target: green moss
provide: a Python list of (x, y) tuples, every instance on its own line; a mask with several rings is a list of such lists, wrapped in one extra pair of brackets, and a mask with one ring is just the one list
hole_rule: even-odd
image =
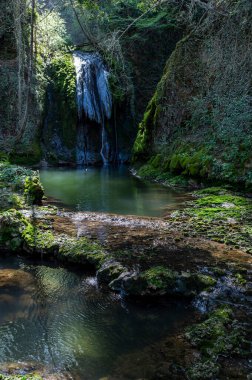
[(246, 285), (247, 282), (243, 275), (239, 273), (238, 272), (235, 276), (235, 280), (238, 285), (242, 286)]
[(251, 207), (252, 204), (251, 201), (243, 197), (239, 196), (235, 196), (228, 194), (222, 194), (218, 195), (216, 191), (215, 195), (208, 195), (195, 201), (196, 204), (200, 206), (206, 206), (225, 205), (226, 203), (227, 207), (230, 205), (230, 208), (237, 207)]
[(97, 268), (99, 268), (105, 260), (107, 256), (103, 248), (96, 242), (91, 241), (87, 238), (82, 237), (77, 240), (75, 239), (67, 239), (64, 244), (60, 247), (58, 255), (59, 259), (63, 259), (71, 262), (75, 262), (85, 264), (89, 264), (93, 265)]
[(0, 380), (43, 380), (41, 376), (35, 374), (17, 375), (6, 375), (0, 374)]
[(29, 222), (26, 227), (23, 231), (22, 233), (22, 237), (26, 247), (28, 250), (32, 251), (35, 249), (38, 251), (44, 251), (48, 253), (53, 250), (56, 245), (54, 237), (51, 231), (44, 231), (38, 227), (33, 225)]
[(227, 189), (223, 187), (209, 187), (207, 188), (206, 188), (196, 191), (195, 194), (200, 196), (205, 195), (221, 195), (228, 194), (228, 189)]
[(251, 222), (252, 206), (252, 200), (232, 193), (226, 189), (216, 188), (212, 188), (201, 190), (194, 193), (199, 197), (192, 202), (188, 202), (188, 207), (173, 213), (172, 218), (175, 223), (179, 223), (181, 230), (186, 231), (187, 235), (196, 236), (201, 236), (215, 241), (232, 245), (236, 248), (242, 249), (249, 253), (252, 253), (251, 245), (252, 239), (252, 226)]
[(179, 173), (193, 177), (206, 177), (210, 173), (210, 169), (212, 160), (212, 156), (208, 154), (207, 150), (203, 148), (196, 150), (191, 150), (187, 148), (187, 151), (183, 152), (178, 151), (178, 152), (171, 155), (169, 168), (172, 172)]
[(3, 208), (9, 207), (14, 207), (19, 209), (25, 206), (25, 201), (29, 204), (41, 204), (42, 199), (43, 195), (43, 189), (40, 181), (38, 172), (18, 166), (9, 164), (8, 162), (2, 162), (0, 165), (0, 189), (2, 189), (1, 199)]
[(11, 193), (11, 195), (9, 197), (8, 202), (11, 208), (20, 209), (24, 208), (25, 204), (25, 202), (24, 197), (16, 193)]
[(143, 120), (139, 125), (137, 136), (133, 147), (132, 154), (133, 152), (132, 159), (132, 163), (145, 160), (150, 156), (151, 147), (150, 146), (151, 135), (155, 124), (156, 104), (156, 93), (149, 103), (145, 112)]
[(232, 331), (229, 331), (230, 327), (229, 325), (232, 320), (232, 310), (227, 307), (221, 307), (209, 314), (207, 319), (203, 322), (193, 326), (187, 330), (186, 336), (192, 344), (198, 347), (202, 353), (204, 355), (208, 357), (215, 356), (221, 353), (229, 352), (234, 350), (236, 346), (242, 342), (242, 335), (237, 334), (239, 332), (234, 325)]
[(246, 198), (228, 194), (230, 195), (211, 195), (205, 196), (196, 200), (193, 208), (187, 210), (189, 215), (194, 216), (203, 220), (223, 220), (233, 218), (239, 220), (250, 211), (252, 211), (252, 202)]
[(24, 189), (24, 194), (26, 198), (27, 203), (30, 204), (37, 205), (41, 205), (44, 192), (42, 185), (38, 176), (29, 176), (25, 178)]
[[(203, 43), (192, 35), (180, 40), (167, 62), (164, 72), (155, 92), (155, 109), (150, 116), (150, 104), (140, 125), (133, 152), (134, 164), (137, 160), (144, 165), (153, 152), (165, 155), (169, 164), (166, 169), (176, 174), (180, 174), (199, 179), (224, 182), (243, 186), (250, 190), (252, 189), (252, 167), (251, 144), (252, 138), (250, 127), (252, 114), (249, 95), (237, 93), (235, 86), (236, 80), (230, 81), (233, 87), (230, 93), (234, 93), (231, 99), (225, 91), (217, 96), (215, 89), (220, 86), (219, 82), (212, 86), (212, 81), (217, 81), (210, 75), (211, 71), (206, 71), (202, 56), (210, 52), (206, 49), (207, 43), (212, 43), (210, 35)], [(206, 92), (205, 87), (210, 86)], [(190, 60), (190, 65), (185, 64)], [(139, 157), (135, 153), (140, 152)]]
[(158, 182), (162, 182), (164, 185), (172, 187), (179, 187), (184, 188), (188, 187), (188, 180), (185, 176), (181, 175), (172, 174), (167, 167), (167, 160), (160, 154), (152, 157), (148, 162), (148, 163), (142, 166), (137, 170), (137, 174), (144, 179), (154, 180)]
[(156, 289), (163, 290), (174, 287), (176, 281), (177, 275), (178, 274), (162, 266), (157, 266), (149, 269), (141, 274), (141, 279), (147, 280), (146, 281), (148, 286)]
[(47, 229), (46, 230), (47, 226), (39, 226), (32, 224), (30, 220), (22, 215), (22, 213), (14, 209), (9, 210), (1, 213), (0, 216), (0, 247), (13, 251), (24, 249), (29, 252), (33, 252), (35, 251), (48, 253), (52, 252), (57, 245), (55, 241), (54, 237), (51, 231)]
[(179, 148), (177, 152), (169, 156), (160, 153), (150, 158), (149, 161), (138, 170), (138, 173), (141, 177), (146, 178), (160, 180), (163, 182), (169, 182), (170, 177), (179, 176), (183, 179), (184, 184), (188, 185), (188, 179), (191, 177), (199, 178), (197, 177), (203, 177), (207, 178), (210, 171), (210, 165), (212, 158), (207, 152), (206, 149), (195, 150), (191, 150), (187, 147), (188, 152), (183, 152), (184, 146), (181, 151)]
[(197, 280), (200, 285), (204, 289), (208, 289), (210, 287), (214, 286), (216, 283), (217, 282), (212, 276), (200, 274), (197, 274)]
[(22, 233), (29, 224), (27, 220), (21, 213), (14, 209), (10, 209), (10, 210), (0, 213), (0, 246), (3, 248), (9, 249), (13, 251), (20, 249), (23, 243), (22, 237)]
[(188, 372), (193, 379), (208, 378), (212, 378), (213, 374), (217, 374), (219, 369), (217, 362), (219, 355), (223, 355), (236, 353), (243, 354), (243, 346), (245, 342), (243, 329), (233, 319), (233, 314), (231, 309), (225, 306), (217, 309), (209, 314), (206, 320), (187, 329), (186, 337), (192, 345), (197, 347), (201, 354), (201, 359), (194, 365), (190, 368)]
[(143, 166), (138, 170), (137, 174), (144, 179), (156, 179), (161, 173), (160, 169), (154, 168), (151, 164), (147, 163), (147, 164)]

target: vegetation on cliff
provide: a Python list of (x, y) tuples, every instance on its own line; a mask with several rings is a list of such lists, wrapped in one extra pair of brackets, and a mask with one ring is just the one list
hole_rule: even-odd
[[(162, 175), (173, 173), (205, 180), (220, 180), (224, 182), (236, 183), (251, 187), (251, 123), (252, 119), (251, 104), (251, 56), (250, 52), (251, 36), (250, 28), (252, 13), (248, 1), (244, 0), (239, 2), (221, 2), (222, 12), (219, 12), (217, 2), (212, 15), (206, 13), (203, 17), (204, 21), (177, 44), (176, 48), (168, 60), (162, 78), (141, 122), (133, 150), (133, 161), (148, 164), (138, 172), (147, 176), (156, 178)], [(158, 156), (160, 165), (154, 168)]]

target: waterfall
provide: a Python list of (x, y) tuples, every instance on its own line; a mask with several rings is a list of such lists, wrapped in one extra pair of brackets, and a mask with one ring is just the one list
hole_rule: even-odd
[(76, 83), (77, 101), (78, 115), (81, 126), (77, 138), (77, 163), (88, 163), (87, 152), (87, 147), (88, 143), (87, 139), (88, 133), (88, 129), (91, 128), (90, 122), (94, 122), (100, 125), (101, 141), (101, 145), (100, 154), (105, 165), (109, 160), (109, 149), (110, 149), (107, 130), (106, 131), (105, 122), (111, 118), (112, 108), (112, 98), (109, 87), (108, 78), (109, 74), (99, 54), (97, 53), (88, 53), (77, 51), (73, 53), (74, 63), (76, 71)]

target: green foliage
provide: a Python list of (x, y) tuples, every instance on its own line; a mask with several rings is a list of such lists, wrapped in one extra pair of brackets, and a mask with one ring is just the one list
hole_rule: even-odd
[(148, 162), (137, 170), (137, 174), (144, 179), (154, 180), (158, 182), (162, 182), (165, 186), (175, 187), (188, 188), (188, 180), (185, 176), (176, 174), (171, 172), (169, 168), (170, 166), (170, 160), (166, 159), (163, 155), (159, 154), (155, 156), (152, 156)]
[[(252, 122), (251, 97), (247, 95), (235, 96), (216, 96), (214, 95), (202, 98), (194, 98), (189, 103), (189, 108), (191, 112), (191, 117), (187, 125), (194, 130), (207, 128), (213, 137), (209, 137), (209, 144), (213, 151), (217, 143), (225, 148), (221, 151), (221, 158), (225, 164), (233, 165), (233, 171), (237, 168), (242, 167), (251, 157), (251, 153), (250, 149), (252, 141), (252, 136), (250, 132), (250, 126)], [(231, 171), (229, 175), (225, 175), (232, 177), (238, 174)], [(223, 172), (230, 170), (228, 167), (223, 166)]]
[(48, 13), (44, 12), (38, 15), (37, 24), (37, 34), (38, 52), (40, 56), (46, 64), (46, 60), (55, 54), (55, 52), (64, 51), (68, 42), (67, 33), (65, 22), (57, 11), (51, 9)]
[(35, 172), (29, 169), (19, 166), (11, 165), (7, 162), (1, 163), (0, 164), (0, 182), (3, 182), (6, 186), (10, 186), (14, 189), (24, 189), (25, 178), (28, 176), (34, 176)]
[(25, 206), (25, 201), (29, 204), (41, 204), (42, 199), (43, 195), (43, 189), (39, 177), (38, 172), (18, 166), (12, 165), (7, 162), (2, 162), (0, 165), (0, 188), (2, 188), (1, 194), (1, 206), (5, 209), (12, 207), (19, 209)]
[(15, 193), (11, 193), (11, 194), (8, 200), (9, 204), (12, 207), (10, 208), (21, 209), (25, 207), (24, 197), (20, 196), (20, 195)]
[(19, 149), (20, 147), (13, 150), (9, 155), (9, 159), (10, 163), (18, 165), (34, 165), (39, 163), (41, 159), (42, 156), (42, 152), (39, 141), (38, 136), (34, 136), (34, 140), (28, 144), (24, 152), (25, 145), (21, 145), (21, 150)]
[(212, 156), (208, 154), (205, 149), (201, 149), (196, 151), (176, 153), (171, 156), (170, 163), (170, 168), (171, 172), (180, 173), (194, 177), (204, 177), (208, 175), (210, 170), (212, 160)]
[[(146, 156), (150, 150), (163, 154), (170, 163), (170, 170), (174, 173), (200, 178), (244, 185), (252, 189), (252, 159), (251, 150), (252, 140), (251, 125), (252, 121), (251, 100), (251, 61), (248, 54), (251, 38), (251, 10), (248, 6), (248, 0), (238, 2), (221, 1), (222, 6), (230, 16), (228, 20), (220, 19), (211, 30), (212, 21), (206, 11), (205, 16), (200, 11), (196, 17), (196, 7), (192, 13), (193, 22), (198, 22), (200, 16), (206, 17), (202, 26), (200, 39), (193, 33), (187, 36), (180, 41), (168, 61), (162, 77), (157, 87), (156, 107), (161, 110), (156, 120), (152, 122), (149, 133), (151, 137), (144, 147)], [(144, 135), (140, 129), (139, 136)], [(237, 39), (237, 26), (239, 30)], [(232, 48), (237, 45), (237, 49)]]
[(9, 155), (5, 152), (1, 152), (0, 150), (0, 164), (1, 162), (7, 164), (8, 164), (9, 160)]
[(52, 59), (51, 64), (51, 75), (55, 86), (57, 91), (67, 103), (73, 112), (76, 111), (76, 75), (72, 55), (68, 54), (64, 54), (62, 55), (58, 55)]

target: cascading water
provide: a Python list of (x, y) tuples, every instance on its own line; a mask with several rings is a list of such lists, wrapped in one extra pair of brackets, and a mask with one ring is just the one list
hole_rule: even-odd
[(73, 53), (74, 63), (76, 71), (77, 105), (78, 109), (79, 125), (77, 136), (77, 164), (87, 164), (92, 162), (92, 154), (90, 151), (90, 147), (89, 136), (91, 132), (89, 131), (92, 126), (92, 122), (100, 126), (101, 147), (100, 152), (104, 165), (109, 162), (110, 146), (108, 138), (108, 134), (105, 125), (106, 121), (111, 118), (112, 108), (112, 98), (109, 87), (108, 78), (109, 74), (99, 54), (97, 53), (87, 53), (77, 51)]

